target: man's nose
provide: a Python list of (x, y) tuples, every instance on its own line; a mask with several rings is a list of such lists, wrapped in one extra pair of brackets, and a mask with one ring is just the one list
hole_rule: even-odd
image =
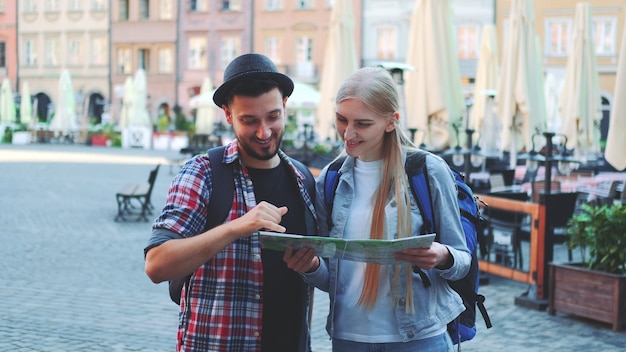
[(257, 138), (262, 139), (268, 138), (271, 134), (271, 130), (269, 124), (266, 123), (262, 121), (259, 124), (257, 131)]

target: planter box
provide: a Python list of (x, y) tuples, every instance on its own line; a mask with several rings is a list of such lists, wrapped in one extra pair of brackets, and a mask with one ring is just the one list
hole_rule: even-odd
[(152, 146), (154, 150), (169, 150), (170, 148), (171, 142), (172, 140), (170, 135), (168, 134), (155, 134), (157, 133), (153, 134)]
[(189, 137), (186, 135), (174, 135), (171, 142), (170, 147), (171, 150), (179, 151), (180, 149), (185, 148), (189, 146)]
[(12, 144), (23, 145), (30, 144), (32, 139), (32, 133), (29, 131), (16, 131), (18, 132), (13, 132)]
[(105, 147), (108, 146), (107, 141), (108, 143), (108, 139), (106, 136), (102, 135), (95, 135), (91, 136), (91, 145), (94, 146), (101, 146)]
[(611, 324), (613, 331), (619, 331), (626, 323), (626, 275), (618, 275), (590, 270), (576, 264), (550, 264), (549, 314), (554, 315), (557, 311)]

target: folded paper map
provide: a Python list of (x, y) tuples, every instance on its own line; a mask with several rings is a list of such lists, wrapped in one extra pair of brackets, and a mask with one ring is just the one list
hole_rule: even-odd
[(263, 231), (259, 231), (258, 233), (262, 248), (283, 251), (291, 244), (294, 248), (308, 247), (314, 249), (317, 255), (326, 258), (338, 259), (383, 264), (394, 264), (398, 262), (394, 259), (393, 254), (407, 248), (429, 248), (435, 237), (435, 234), (430, 234), (390, 240), (360, 240), (298, 235)]

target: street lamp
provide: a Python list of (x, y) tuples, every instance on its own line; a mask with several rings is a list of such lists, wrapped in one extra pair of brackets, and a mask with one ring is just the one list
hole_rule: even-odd
[(460, 146), (459, 129), (459, 124), (452, 124), (455, 133), (457, 144), (453, 149), (444, 153), (444, 155), (451, 155), (453, 165), (457, 167), (464, 166), (464, 179), (467, 184), (470, 184), (471, 167), (480, 167), (484, 161), (484, 156), (479, 145), (473, 146), (472, 138), (475, 130), (468, 128), (465, 130), (466, 136), (466, 147), (465, 149)]
[(405, 132), (408, 128), (408, 119), (406, 107), (406, 102), (404, 84), (404, 71), (413, 71), (416, 69), (412, 66), (407, 64), (396, 62), (381, 61), (377, 63), (377, 66), (383, 68), (388, 71), (391, 75), (396, 85), (399, 96), (400, 113), (401, 115), (400, 125)]
[[(541, 133), (537, 131), (531, 137), (532, 146), (531, 151), (524, 155), (519, 156), (520, 159), (526, 158), (526, 165), (527, 169), (531, 174), (535, 174), (538, 169), (540, 163), (543, 163), (545, 167), (544, 188), (545, 194), (550, 194), (551, 190), (552, 168), (553, 162), (557, 162), (557, 168), (560, 173), (568, 175), (571, 171), (580, 162), (571, 157), (571, 153), (567, 149), (567, 136), (548, 131)], [(536, 149), (535, 138), (543, 135), (546, 141), (545, 151), (545, 155), (541, 155)], [(553, 137), (558, 137), (563, 139), (563, 143), (555, 146), (553, 142)], [(535, 180), (533, 175), (531, 182)]]

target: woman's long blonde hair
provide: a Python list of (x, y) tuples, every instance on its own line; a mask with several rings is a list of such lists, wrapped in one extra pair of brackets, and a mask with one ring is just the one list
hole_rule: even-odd
[[(382, 239), (385, 231), (385, 207), (390, 198), (390, 194), (394, 194), (397, 202), (398, 219), (397, 228), (398, 237), (407, 237), (412, 235), (411, 222), (410, 191), (403, 162), (402, 151), (416, 148), (400, 128), (395, 115), (399, 110), (399, 103), (398, 92), (394, 81), (389, 72), (379, 67), (365, 67), (358, 70), (345, 80), (339, 89), (336, 98), (336, 105), (347, 99), (356, 99), (364, 103), (367, 108), (381, 117), (394, 122), (395, 128), (390, 132), (385, 133), (382, 146), (384, 154), (381, 182), (375, 194), (370, 235), (370, 239)], [(377, 264), (367, 263), (362, 292), (358, 303), (370, 309), (374, 307), (378, 294), (378, 288), (381, 266)], [(407, 285), (406, 289), (407, 311), (414, 311), (412, 295), (412, 270), (407, 267)], [(400, 266), (396, 265), (394, 273), (394, 281), (393, 290), (399, 286), (399, 277)]]

